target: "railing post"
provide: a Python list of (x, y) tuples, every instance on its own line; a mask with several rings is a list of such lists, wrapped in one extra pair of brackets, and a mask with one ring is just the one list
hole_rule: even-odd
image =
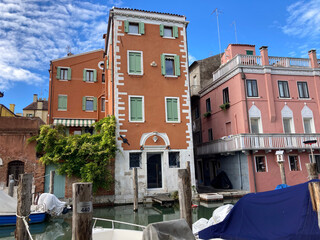
[(8, 195), (12, 197), (14, 196), (14, 184), (15, 186), (14, 175), (12, 174), (10, 175), (9, 176), (9, 182), (8, 191)]

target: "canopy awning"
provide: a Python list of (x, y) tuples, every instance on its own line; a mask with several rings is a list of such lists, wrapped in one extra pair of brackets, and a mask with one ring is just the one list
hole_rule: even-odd
[(53, 124), (54, 125), (58, 125), (60, 124), (69, 127), (91, 127), (94, 122), (95, 124), (95, 119), (54, 119)]

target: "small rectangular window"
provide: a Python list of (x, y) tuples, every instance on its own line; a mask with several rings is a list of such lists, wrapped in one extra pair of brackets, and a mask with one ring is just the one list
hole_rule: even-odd
[(247, 90), (247, 96), (250, 97), (258, 97), (258, 93), (257, 80), (246, 80)]
[(224, 88), (226, 89), (223, 89), (223, 104), (231, 102), (229, 100), (229, 95), (228, 88)]
[(173, 55), (161, 54), (161, 69), (162, 75), (169, 76), (180, 76), (180, 59), (179, 55)]
[(211, 105), (210, 98), (206, 99), (206, 112), (211, 112)]
[(179, 168), (180, 166), (180, 156), (179, 152), (169, 152), (169, 166), (170, 168), (175, 167)]
[(293, 132), (292, 129), (292, 118), (283, 118), (284, 133), (285, 133), (289, 134)]
[(67, 110), (67, 96), (65, 95), (59, 95), (58, 98), (58, 110), (65, 110), (63, 111)]
[(139, 23), (137, 23), (129, 22), (129, 33), (135, 34), (139, 34)]
[(213, 135), (212, 128), (208, 129), (208, 141), (213, 141)]
[(253, 55), (253, 51), (251, 50), (246, 50), (246, 55)]
[(143, 97), (133, 97), (131, 96), (129, 97), (130, 101), (130, 109), (129, 107), (130, 115), (130, 121), (137, 122), (141, 122), (144, 120), (143, 115)]
[(256, 172), (266, 172), (266, 160), (265, 156), (255, 156), (256, 170)]
[(313, 133), (312, 128), (312, 118), (303, 118), (304, 128), (305, 133)]
[(300, 171), (300, 165), (298, 156), (289, 156), (289, 159), (290, 171)]
[(86, 78), (88, 82), (93, 82), (93, 75), (94, 75), (92, 70), (87, 70), (86, 73)]
[(287, 81), (278, 81), (279, 97), (282, 98), (290, 98), (288, 83)]
[(251, 133), (256, 134), (260, 133), (260, 126), (259, 128), (260, 122), (260, 118), (250, 118)]
[(68, 80), (68, 68), (61, 68), (60, 71), (60, 79), (63, 80)]
[(102, 77), (102, 83), (105, 83), (105, 74), (103, 72)]
[(297, 82), (298, 90), (299, 94), (299, 98), (309, 98), (309, 95), (307, 82)]
[(104, 112), (105, 112), (105, 99), (103, 96), (101, 99), (101, 111)]
[(179, 117), (178, 102), (178, 98), (166, 98), (166, 121), (169, 122), (179, 122)]
[(163, 35), (165, 37), (173, 37), (173, 32), (172, 27), (164, 26), (164, 30)]
[(86, 100), (86, 110), (89, 111), (93, 111), (94, 99), (91, 97), (87, 97)]
[(142, 53), (140, 52), (129, 52), (128, 55), (128, 73), (130, 74), (134, 74), (141, 75), (142, 73)]
[(135, 168), (140, 168), (141, 162), (141, 153), (129, 153), (129, 159), (130, 157), (129, 163), (129, 167), (130, 169)]

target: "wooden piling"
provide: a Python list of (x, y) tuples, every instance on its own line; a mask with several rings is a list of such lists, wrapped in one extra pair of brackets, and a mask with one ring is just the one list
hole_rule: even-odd
[(285, 170), (283, 162), (279, 162), (280, 172), (281, 176), (282, 184), (287, 184), (286, 181)]
[(316, 163), (306, 163), (306, 166), (308, 174), (308, 178), (309, 180), (318, 179), (318, 176)]
[(14, 196), (14, 187), (15, 183), (13, 174), (12, 173), (9, 177), (8, 191), (8, 195), (12, 197)]
[(72, 240), (92, 240), (92, 209), (93, 211), (92, 202), (92, 183), (73, 183), (72, 187), (73, 191), (73, 206), (72, 229)]
[(133, 182), (134, 198), (133, 207), (133, 211), (138, 211), (138, 179), (137, 168), (133, 168)]
[(191, 207), (192, 203), (191, 199), (192, 197), (190, 179), (190, 175), (188, 169), (179, 169), (178, 171), (179, 183), (178, 181), (179, 191), (179, 196), (180, 214), (180, 218), (184, 218), (188, 224), (191, 229), (192, 229), (192, 211)]
[(29, 239), (29, 236), (25, 225), (23, 221), (24, 216), (27, 223), (29, 222), (30, 209), (32, 202), (32, 183), (33, 175), (31, 174), (20, 174), (19, 176), (19, 180), (17, 194), (17, 217), (16, 224), (15, 239), (20, 240), (24, 240)]
[(50, 194), (54, 194), (54, 181), (55, 171), (50, 171), (50, 179), (49, 192)]
[(318, 226), (320, 230), (320, 182), (310, 182), (308, 185), (312, 206), (314, 211), (316, 211), (318, 216)]

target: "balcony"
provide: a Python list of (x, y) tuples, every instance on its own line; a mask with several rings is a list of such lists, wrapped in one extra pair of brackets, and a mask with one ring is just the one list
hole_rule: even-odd
[[(246, 66), (262, 67), (262, 61), (261, 56), (245, 55), (236, 55), (235, 57), (225, 64), (221, 66), (220, 67), (220, 68), (213, 73), (213, 80), (216, 80), (221, 77), (233, 70), (237, 67), (248, 67)], [(297, 58), (279, 57), (275, 57), (269, 56), (269, 65), (273, 67), (298, 68), (311, 68), (311, 63), (309, 58)], [(320, 62), (320, 60), (317, 61)]]
[(320, 149), (320, 134), (240, 134), (238, 135), (233, 135), (217, 140), (208, 143), (204, 143), (196, 147), (197, 155), (227, 154), (230, 154), (237, 151), (247, 151), (251, 150), (255, 151), (262, 150), (268, 151), (275, 150), (280, 150), (278, 149), (289, 151), (295, 150), (304, 151), (310, 148), (309, 146), (302, 143), (307, 140), (317, 140), (317, 143), (312, 146), (315, 149)]

